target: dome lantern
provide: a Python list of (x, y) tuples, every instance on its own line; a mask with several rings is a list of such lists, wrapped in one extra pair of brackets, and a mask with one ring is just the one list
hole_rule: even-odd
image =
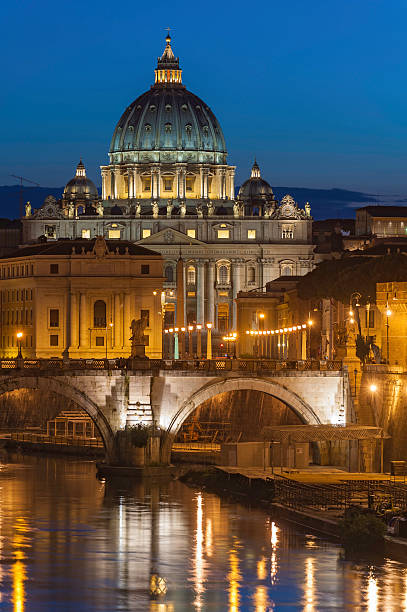
[(174, 56), (171, 46), (171, 37), (168, 30), (166, 38), (166, 46), (161, 57), (158, 58), (157, 64), (157, 68), (155, 71), (155, 85), (166, 84), (182, 84), (182, 71), (179, 67), (179, 58)]

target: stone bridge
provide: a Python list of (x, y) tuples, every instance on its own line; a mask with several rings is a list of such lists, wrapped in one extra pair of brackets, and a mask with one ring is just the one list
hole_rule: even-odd
[(343, 369), (340, 362), (324, 362), (304, 361), (292, 362), (241, 360), (210, 360), (180, 361), (152, 360), (140, 362), (101, 360), (16, 360), (0, 360), (0, 394), (22, 388), (36, 389), (53, 392), (72, 400), (92, 417), (100, 432), (109, 457), (114, 458), (114, 435), (117, 430), (136, 423), (154, 424), (166, 433), (162, 447), (162, 461), (168, 460), (173, 438), (187, 417), (203, 402), (221, 393), (237, 390), (252, 390), (261, 391), (279, 399), (287, 405), (307, 424), (341, 424), (353, 422), (353, 410), (347, 370)]

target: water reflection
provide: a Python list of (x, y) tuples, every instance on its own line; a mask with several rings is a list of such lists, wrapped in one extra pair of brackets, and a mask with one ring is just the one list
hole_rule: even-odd
[(289, 609), (313, 612), (325, 609), (375, 611), (407, 610), (407, 566), (388, 559), (368, 563), (344, 561), (337, 545), (303, 533), (292, 526), (277, 521), (260, 510), (248, 509), (204, 492), (192, 490), (177, 482), (163, 483), (115, 481), (98, 482), (92, 462), (21, 457), (12, 459), (0, 471), (0, 562), (2, 593), (0, 608), (17, 612), (42, 612), (73, 609), (85, 612), (148, 610), (152, 612), (173, 612), (215, 610), (268, 612), (273, 609)]

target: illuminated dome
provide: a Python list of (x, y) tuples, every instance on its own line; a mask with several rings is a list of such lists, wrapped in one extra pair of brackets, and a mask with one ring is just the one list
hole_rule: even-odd
[(98, 199), (98, 192), (95, 185), (86, 175), (85, 167), (81, 159), (77, 167), (75, 177), (70, 180), (66, 185), (63, 194), (63, 199), (71, 201), (74, 200), (94, 200)]
[(179, 59), (175, 57), (171, 47), (171, 38), (168, 34), (166, 38), (166, 45), (163, 55), (159, 58), (155, 75), (155, 83), (149, 90), (138, 97), (124, 112), (115, 129), (109, 152), (111, 163), (152, 161), (168, 163), (183, 162), (201, 162), (213, 164), (225, 164), (227, 152), (224, 137), (219, 123), (208, 105), (194, 94), (188, 91), (182, 83)]

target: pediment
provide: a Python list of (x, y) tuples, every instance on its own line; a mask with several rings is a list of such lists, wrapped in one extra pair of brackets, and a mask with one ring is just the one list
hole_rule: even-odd
[(166, 228), (146, 238), (140, 240), (136, 243), (144, 246), (153, 245), (161, 245), (165, 244), (169, 245), (173, 244), (178, 245), (205, 245), (205, 243), (195, 238), (190, 237), (183, 233), (175, 229), (171, 228)]

